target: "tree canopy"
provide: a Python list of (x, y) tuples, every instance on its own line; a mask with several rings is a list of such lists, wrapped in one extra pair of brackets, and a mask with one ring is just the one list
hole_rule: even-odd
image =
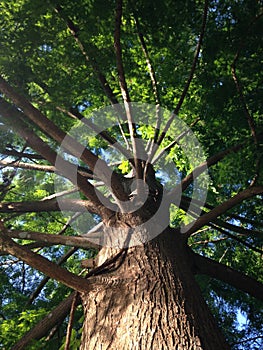
[[(140, 191), (140, 180), (148, 182), (149, 192), (161, 193), (169, 207), (169, 225), (181, 232), (195, 260), (196, 276), (204, 297), (232, 349), (261, 349), (263, 344), (262, 314), (263, 276), (262, 272), (263, 218), (262, 198), (263, 190), (263, 107), (262, 103), (263, 5), (261, 1), (212, 0), (162, 1), (153, 0), (133, 1), (81, 1), (0, 0), (0, 164), (1, 168), (0, 199), (1, 226), (0, 241), (1, 308), (0, 315), (0, 346), (7, 350), (26, 336), (25, 344), (35, 338), (27, 349), (64, 349), (70, 334), (72, 349), (79, 349), (83, 313), (77, 294), (72, 294), (72, 289), (85, 290), (94, 259), (100, 248), (96, 240), (82, 235), (110, 219), (117, 207), (123, 209), (120, 203), (131, 201)], [(136, 188), (125, 190), (131, 176), (136, 179)], [(156, 175), (156, 184), (151, 188), (151, 170)], [(134, 110), (144, 117), (139, 121), (133, 115)], [(50, 316), (50, 310), (57, 310), (56, 316)], [(31, 337), (30, 330), (39, 336)], [(47, 314), (52, 326), (47, 325)], [(198, 139), (198, 145), (190, 142)]]

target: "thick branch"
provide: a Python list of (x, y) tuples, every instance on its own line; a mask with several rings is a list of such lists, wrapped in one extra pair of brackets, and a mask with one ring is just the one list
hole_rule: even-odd
[[(44, 318), (39, 322), (28, 332), (15, 344), (13, 346), (10, 350), (21, 350), (25, 349), (29, 345), (32, 340), (36, 340), (40, 339), (45, 336), (48, 332), (52, 328), (63, 321), (68, 314), (70, 310), (73, 301), (75, 297), (75, 293), (73, 292), (56, 307)], [(78, 297), (78, 304), (82, 303), (81, 302), (80, 297)]]
[(186, 237), (188, 237), (202, 227), (212, 221), (232, 208), (243, 201), (259, 194), (263, 194), (263, 186), (253, 186), (255, 187), (250, 187), (237, 194), (216, 207), (209, 212), (201, 216), (192, 224), (187, 225), (184, 229)]
[(91, 248), (98, 249), (101, 247), (100, 246), (89, 241), (86, 237), (74, 236), (66, 236), (51, 234), (46, 234), (38, 232), (25, 231), (11, 230), (6, 230), (6, 235), (11, 238), (15, 238), (25, 240), (31, 240), (36, 241), (40, 243), (46, 243), (54, 245), (63, 245), (82, 248), (85, 249), (89, 249)]
[[(28, 304), (32, 304), (34, 300), (38, 297), (44, 287), (50, 279), (47, 275), (46, 277), (44, 277), (38, 285), (36, 289), (31, 293), (28, 302)], [(79, 248), (72, 248), (66, 252), (57, 262), (57, 265), (60, 266), (66, 261), (68, 260), (68, 258), (72, 256), (78, 249)]]
[[(4, 166), (23, 169), (40, 171), (53, 173), (58, 171), (55, 166), (46, 165), (42, 164), (31, 163), (27, 163), (19, 161), (12, 161), (12, 162), (4, 160), (0, 160), (0, 166)], [(82, 175), (88, 178), (92, 178), (93, 180), (93, 174), (89, 169), (82, 167), (78, 167), (78, 172)]]
[(6, 121), (20, 136), (26, 140), (29, 146), (40, 154), (54, 166), (56, 165), (59, 172), (69, 179), (75, 184), (77, 183), (78, 186), (84, 195), (90, 199), (94, 203), (94, 207), (97, 206), (97, 213), (103, 216), (112, 215), (112, 212), (108, 209), (111, 205), (110, 201), (104, 197), (104, 203), (107, 203), (107, 209), (102, 205), (98, 198), (95, 190), (93, 186), (89, 183), (85, 177), (78, 173), (77, 173), (75, 165), (68, 162), (63, 159), (54, 151), (39, 137), (31, 130), (28, 128), (27, 124), (23, 121), (24, 115), (13, 106), (8, 103), (0, 97), (0, 112), (3, 117)]
[(195, 253), (193, 253), (194, 262), (196, 270), (196, 274), (204, 274), (216, 279), (220, 280), (238, 289), (243, 291), (256, 298), (263, 301), (263, 284), (248, 276), (243, 273), (239, 272), (232, 268), (212, 260), (206, 257), (201, 256)]
[[(87, 164), (93, 172), (96, 166), (96, 170), (97, 174), (106, 185), (110, 188), (112, 187), (120, 195), (124, 193), (118, 184), (119, 183), (117, 174), (109, 168), (104, 160), (100, 159), (93, 153), (83, 146), (73, 138), (65, 133), (21, 95), (20, 95), (0, 76), (0, 89), (6, 96), (12, 100), (14, 104), (23, 110), (24, 114), (22, 119), (28, 118), (32, 121), (50, 137), (60, 144), (63, 143), (63, 146), (67, 151), (81, 159), (86, 164)], [(5, 102), (1, 97), (1, 105)]]
[(21, 213), (32, 212), (42, 212), (61, 211), (62, 209), (66, 211), (79, 212), (84, 212), (88, 211), (94, 213), (98, 213), (97, 207), (91, 201), (78, 199), (60, 199), (58, 204), (57, 198), (53, 198), (55, 199), (50, 199), (39, 201), (10, 202), (4, 202), (0, 203), (0, 212), (4, 213), (23, 212)]
[(40, 271), (45, 274), (51, 278), (56, 280), (64, 284), (70, 288), (83, 292), (87, 291), (90, 287), (90, 283), (86, 279), (79, 277), (54, 263), (24, 247), (21, 246), (10, 239), (7, 235), (0, 231), (0, 245), (1, 249), (9, 254), (14, 256), (19, 259), (23, 261), (32, 267)]
[[(34, 154), (22, 152), (19, 152), (13, 149), (11, 150), (5, 149), (7, 150), (1, 151), (1, 154), (8, 156), (15, 157), (19, 159), (24, 158), (26, 158), (32, 160), (36, 160), (38, 159), (43, 160), (44, 158), (44, 157), (38, 154)], [(1, 104), (2, 102), (2, 100), (0, 100)]]

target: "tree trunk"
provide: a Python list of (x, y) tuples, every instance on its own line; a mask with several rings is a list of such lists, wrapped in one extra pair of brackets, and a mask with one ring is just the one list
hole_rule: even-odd
[[(182, 349), (182, 350), (197, 349), (221, 350), (229, 348), (215, 322), (202, 296), (191, 269), (191, 261), (179, 233), (172, 229), (168, 229), (156, 239), (142, 246), (133, 247), (128, 249), (125, 255), (120, 256), (118, 265), (101, 275), (92, 277), (97, 286), (92, 290), (81, 295), (85, 314), (83, 329), (81, 350), (102, 350), (106, 349), (141, 350)], [(108, 255), (110, 249), (103, 248), (102, 255)]]

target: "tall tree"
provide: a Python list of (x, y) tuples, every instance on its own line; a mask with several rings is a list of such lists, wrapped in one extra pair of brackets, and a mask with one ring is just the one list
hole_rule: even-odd
[[(0, 145), (2, 174), (0, 211), (2, 219), (0, 229), (2, 300), (0, 345), (5, 348), (20, 349), (60, 348), (101, 349), (230, 349), (261, 348), (263, 339), (261, 322), (263, 289), (262, 264), (262, 140), (263, 130), (262, 107), (262, 3), (258, 1), (147, 1), (59, 1), (0, 1), (1, 16)], [(248, 325), (243, 328), (237, 324), (237, 313), (245, 315)], [(65, 337), (58, 337), (59, 329)]]

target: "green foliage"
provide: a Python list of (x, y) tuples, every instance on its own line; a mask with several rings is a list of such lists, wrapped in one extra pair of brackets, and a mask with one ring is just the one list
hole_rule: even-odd
[[(117, 99), (121, 99), (113, 42), (115, 2), (107, 0), (59, 1), (64, 16), (59, 15), (54, 9), (58, 2), (37, 0), (0, 0), (0, 73), (37, 107), (66, 132), (80, 123), (64, 114), (62, 110), (77, 110), (94, 123), (104, 121), (96, 119), (96, 109), (110, 104), (99, 81), (95, 65), (108, 81)], [(199, 118), (197, 123), (191, 128), (201, 143), (208, 158), (231, 146), (246, 143), (238, 153), (231, 154), (209, 169), (210, 183), (207, 202), (212, 208), (249, 186), (254, 178), (262, 185), (263, 164), (262, 137), (263, 132), (262, 75), (263, 32), (262, 5), (260, 1), (211, 0), (209, 6), (209, 16), (201, 52), (194, 76), (179, 114), (180, 118), (189, 126)], [(156, 75), (160, 104), (171, 111), (176, 107), (189, 75), (202, 22), (203, 2), (198, 0), (176, 1), (138, 0), (126, 0), (124, 4), (121, 40), (124, 65), (129, 92), (132, 100), (148, 103), (155, 103), (149, 71), (138, 36), (138, 30), (143, 34), (150, 59)], [(40, 273), (9, 257), (1, 256), (0, 295), (1, 304), (0, 323), (0, 347), (7, 349), (69, 293), (68, 289), (53, 281), (49, 281), (33, 305), (25, 306), (32, 291), (36, 289), (43, 277)], [(251, 230), (251, 234), (245, 236), (231, 231), (219, 232), (212, 227), (205, 227), (190, 238), (189, 244), (194, 251), (246, 273), (263, 282), (262, 259), (258, 252), (245, 246), (242, 241), (262, 250), (263, 237), (252, 232), (262, 230), (263, 222), (262, 196), (258, 196), (239, 205), (221, 219), (231, 224)], [(262, 304), (224, 284), (201, 276), (198, 280), (204, 295), (227, 337), (234, 349), (244, 350), (249, 343), (240, 343), (244, 339), (262, 334)], [(41, 200), (53, 194), (54, 173), (17, 169), (12, 180), (12, 185), (3, 195), (5, 201), (22, 201)], [(58, 233), (70, 218), (57, 213), (44, 213), (26, 213), (14, 216), (5, 213), (1, 216), (11, 228), (48, 233)], [(178, 144), (166, 152), (164, 157), (156, 166), (156, 176), (168, 190), (174, 187), (182, 178), (193, 170), (187, 156)], [(11, 150), (36, 155), (28, 145), (5, 126), (0, 115), (0, 159), (18, 160), (31, 164), (49, 165), (46, 161), (8, 155)], [(93, 132), (79, 136), (78, 140), (110, 163), (117, 155), (100, 136)], [(105, 114), (105, 130), (123, 145), (130, 140), (127, 124), (122, 124)], [(248, 111), (253, 118), (258, 139), (258, 145), (253, 142), (244, 107), (236, 88), (231, 71), (236, 55), (236, 71)], [(80, 260), (94, 255), (93, 251), (79, 251), (66, 260), (65, 266), (74, 273), (81, 273)], [(47, 345), (43, 339), (32, 345), (29, 349), (62, 349), (65, 341), (65, 323), (55, 341)], [(170, 223), (172, 227), (190, 222), (194, 216), (186, 215), (184, 210), (171, 206)], [(144, 142), (154, 137), (155, 119), (149, 115), (148, 124), (136, 126), (138, 133)], [(61, 247), (37, 247), (40, 252), (53, 261), (58, 261), (69, 249)], [(178, 137), (182, 131), (174, 122), (162, 144), (161, 151)], [(72, 349), (79, 348), (81, 311), (79, 311), (72, 335)], [(65, 18), (71, 18), (78, 30), (78, 36), (83, 45), (81, 49), (67, 27)], [(119, 163), (112, 166), (120, 173), (127, 174), (131, 169), (129, 163), (120, 156)], [(58, 150), (58, 145), (40, 132), (35, 125), (31, 125), (35, 132), (47, 142), (53, 150)], [(248, 323), (242, 327), (237, 323), (237, 315), (239, 311), (243, 312)], [(76, 226), (88, 230), (79, 219)], [(259, 349), (261, 345), (249, 344), (251, 349)], [(74, 229), (68, 228), (65, 234), (75, 234)], [(170, 115), (164, 115), (162, 120), (164, 125)], [(189, 187), (185, 194), (190, 195), (193, 188)], [(10, 172), (8, 168), (3, 170), (3, 174)], [(230, 215), (239, 215), (234, 220)], [(29, 242), (20, 240), (24, 245)]]

